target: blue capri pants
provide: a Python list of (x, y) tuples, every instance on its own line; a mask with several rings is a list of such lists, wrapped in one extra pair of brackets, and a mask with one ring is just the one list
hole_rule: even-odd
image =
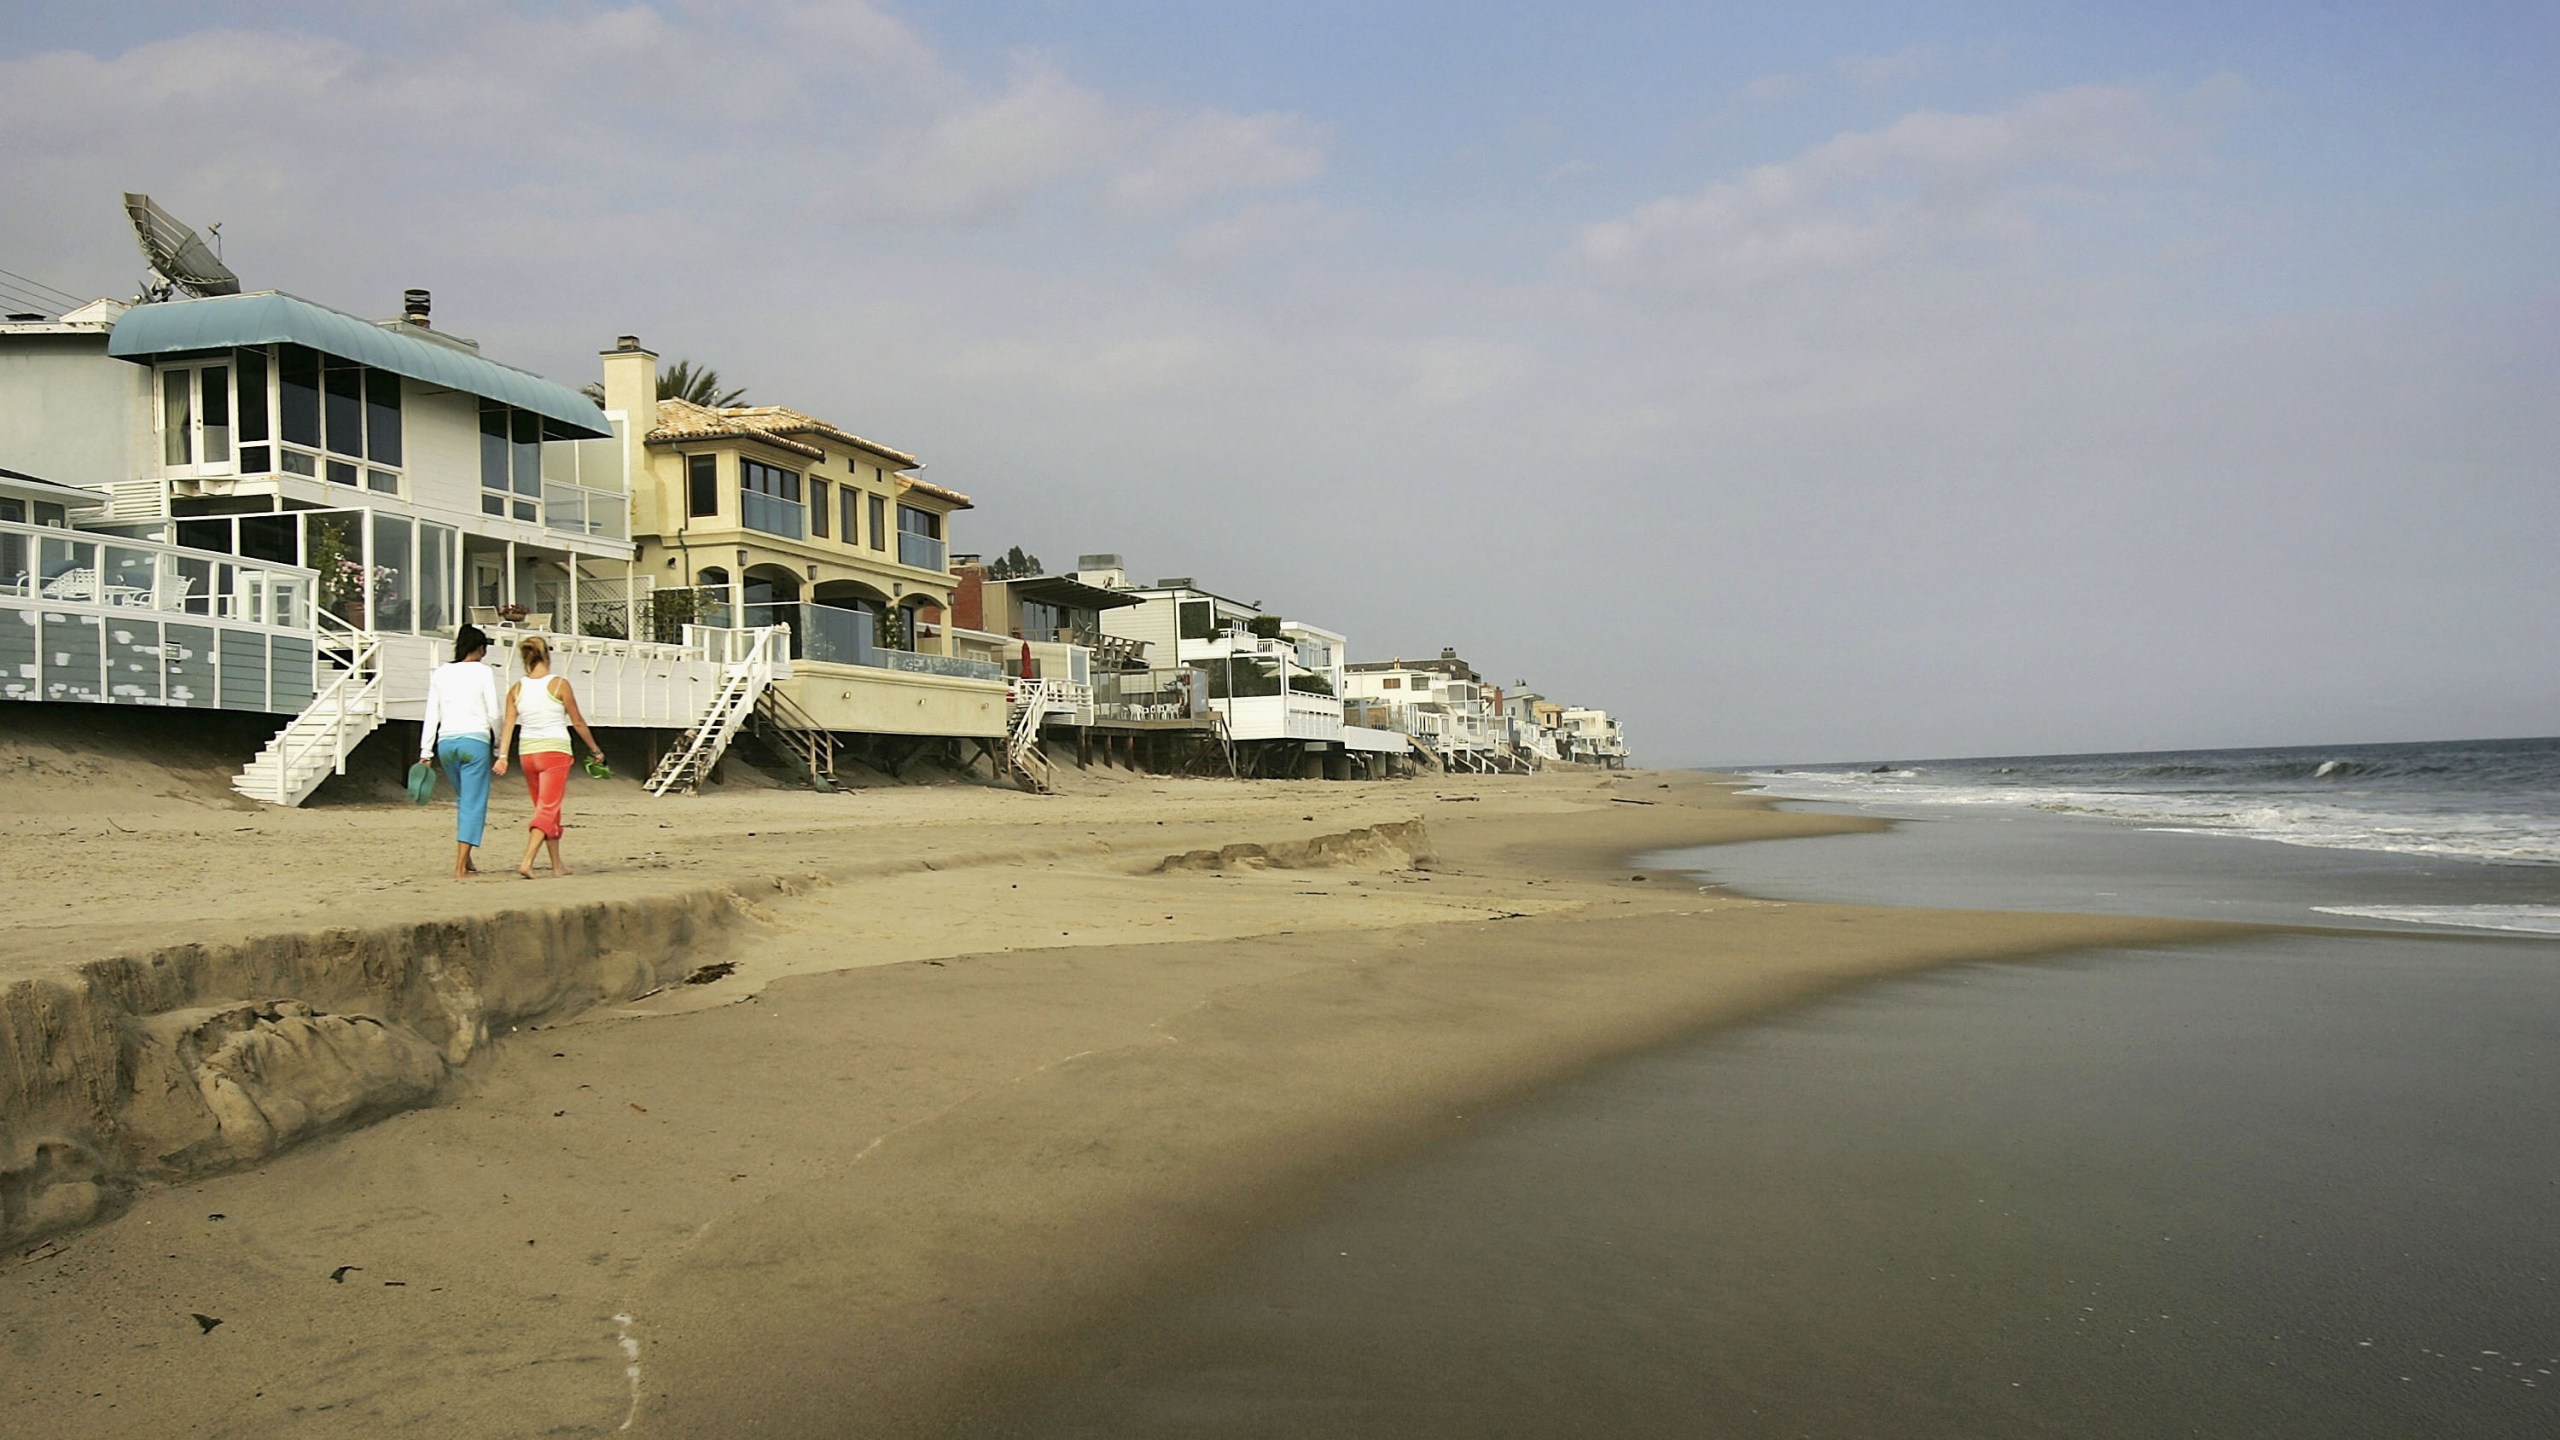
[(491, 740), (480, 736), (449, 736), (438, 739), (435, 749), (440, 764), (456, 790), (458, 798), (456, 836), (458, 842), (476, 847), (483, 841), (494, 760)]

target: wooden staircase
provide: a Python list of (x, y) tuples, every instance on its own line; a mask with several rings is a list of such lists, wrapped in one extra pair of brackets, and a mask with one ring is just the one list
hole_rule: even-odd
[(779, 626), (757, 632), (746, 657), (725, 666), (721, 686), (676, 746), (666, 753), (644, 787), (652, 796), (663, 797), (678, 790), (697, 794), (702, 782), (755, 712), (776, 674), (775, 648), (787, 643), (787, 632)]
[(1011, 770), (1021, 788), (1036, 793), (1051, 793), (1053, 769), (1040, 747), (1040, 733), (1048, 705), (1047, 681), (1035, 678), (1016, 681), (1006, 753)]
[(815, 791), (836, 794), (836, 737), (782, 692), (769, 686), (755, 700), (751, 721), (756, 736), (768, 749), (804, 774)]
[(232, 789), (250, 798), (278, 806), (299, 807), (329, 776), (345, 774), (347, 756), (383, 722), (383, 679), (379, 638), (368, 631), (355, 630), (322, 611), (324, 626), (337, 626), (342, 633), (323, 635), (314, 655), (321, 663), (335, 667), (337, 672), (232, 781)]

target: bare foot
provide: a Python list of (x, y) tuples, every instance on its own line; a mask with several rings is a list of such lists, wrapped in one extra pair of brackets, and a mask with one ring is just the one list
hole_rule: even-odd
[(529, 866), (519, 866), (516, 873), (523, 879), (532, 880), (538, 878)]

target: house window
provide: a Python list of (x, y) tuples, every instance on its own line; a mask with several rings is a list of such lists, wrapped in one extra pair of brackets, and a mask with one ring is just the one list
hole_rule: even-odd
[(1212, 604), (1207, 601), (1179, 602), (1177, 613), (1178, 635), (1181, 639), (1209, 639), (1214, 632)]
[(794, 539), (803, 538), (807, 521), (806, 510), (800, 503), (801, 477), (798, 472), (744, 458), (740, 459), (741, 522), (746, 528)]
[(326, 451), (360, 459), (365, 455), (364, 441), (363, 366), (329, 357), (324, 361), (322, 403)]
[(859, 505), (862, 497), (860, 492), (847, 485), (840, 488), (841, 523), (839, 539), (849, 546), (859, 543), (858, 527)]
[(399, 467), (402, 463), (401, 377), (391, 372), (371, 368), (363, 372), (366, 458), (378, 466)]
[(947, 568), (947, 552), (942, 539), (942, 518), (939, 514), (912, 506), (900, 505), (898, 509), (899, 546), (898, 559), (901, 564), (923, 569), (940, 571)]
[(483, 514), (538, 524), (541, 490), (541, 417), (530, 412), (515, 410), (498, 402), (483, 401), (480, 410), (480, 441)]
[(282, 346), (277, 356), (280, 435), (284, 443), (317, 448), (321, 442), (320, 359), (318, 353), (297, 345)]
[(1393, 677), (1385, 677), (1380, 682), (1381, 688), (1390, 690), (1403, 688), (1401, 678)]
[[(274, 349), (238, 349), (226, 365), (206, 365), (196, 370), (194, 460), (197, 467), (230, 467), (235, 457), (239, 474), (283, 473), (327, 479), (390, 494), (400, 493), (405, 460), (401, 377), (397, 375), (288, 344)], [(164, 455), (177, 449), (165, 429), (178, 412), (164, 392)]]
[(687, 456), (687, 513), (690, 518), (716, 517), (719, 508), (716, 457), (711, 455)]
[(873, 495), (868, 497), (869, 542), (872, 549), (885, 551), (887, 547), (886, 499), (882, 496)]
[(233, 459), (234, 414), (231, 365), (207, 364), (162, 369), (159, 373), (161, 400), (159, 417), (164, 466), (178, 469), (229, 470)]
[(272, 447), (267, 443), (270, 439), (269, 413), (268, 356), (263, 350), (241, 350), (235, 353), (237, 409), (237, 435), (240, 443), (239, 468), (243, 474), (264, 474), (272, 470)]
[(831, 517), (829, 482), (812, 476), (809, 481), (809, 510), (810, 532), (814, 538), (829, 538)]

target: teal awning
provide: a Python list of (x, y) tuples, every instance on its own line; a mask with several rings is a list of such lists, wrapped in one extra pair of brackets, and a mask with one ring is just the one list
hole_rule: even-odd
[(167, 354), (289, 343), (542, 415), (573, 437), (608, 438), (612, 433), (600, 409), (576, 390), (449, 346), (389, 329), (278, 291), (141, 304), (126, 311), (111, 328), (108, 350), (112, 356), (143, 362)]

